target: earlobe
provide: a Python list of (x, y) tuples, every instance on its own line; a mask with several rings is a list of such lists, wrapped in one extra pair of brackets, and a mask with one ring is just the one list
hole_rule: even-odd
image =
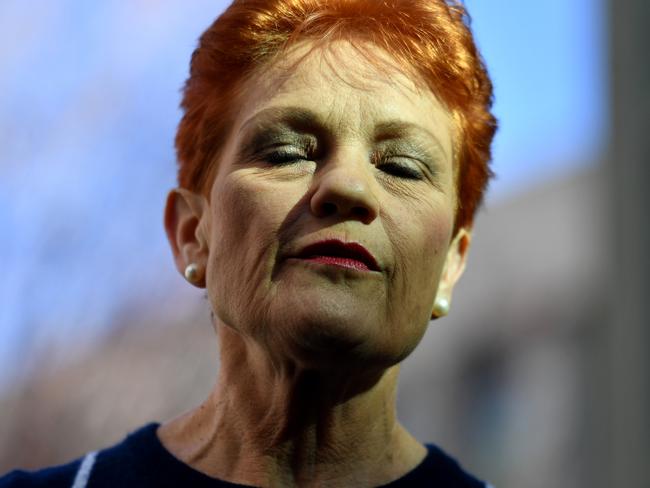
[(178, 188), (170, 191), (168, 195), (165, 210), (164, 223), (166, 232), (178, 271), (185, 277), (188, 266), (194, 265), (193, 279), (189, 282), (198, 287), (205, 288), (205, 270), (208, 254), (208, 234), (207, 229), (209, 217), (207, 200), (204, 196), (183, 188)]
[(461, 228), (453, 238), (448, 250), (444, 265), (431, 315), (432, 319), (439, 318), (448, 314), (450, 309), (453, 289), (464, 271), (467, 259), (468, 252), (471, 241), (471, 229)]

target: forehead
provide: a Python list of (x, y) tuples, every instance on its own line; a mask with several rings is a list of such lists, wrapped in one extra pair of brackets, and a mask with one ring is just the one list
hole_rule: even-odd
[(411, 75), (405, 73), (394, 59), (374, 46), (365, 46), (363, 53), (343, 40), (323, 47), (316, 47), (306, 44), (299, 45), (281, 57), (273, 64), (256, 73), (247, 81), (243, 91), (244, 101), (235, 128), (241, 129), (255, 121), (263, 123), (273, 123), (273, 118), (287, 112), (287, 108), (302, 109), (304, 113), (312, 114), (341, 138), (351, 138), (375, 133), (378, 127), (398, 127), (414, 134), (430, 138), (451, 161), (453, 142), (453, 122), (451, 114), (443, 106), (432, 92)]

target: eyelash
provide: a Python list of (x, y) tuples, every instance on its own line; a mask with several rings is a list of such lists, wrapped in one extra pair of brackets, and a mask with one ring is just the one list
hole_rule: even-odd
[[(385, 173), (399, 178), (413, 180), (423, 180), (421, 172), (406, 165), (400, 164), (394, 161), (386, 160), (389, 158), (375, 158), (374, 164), (376, 168)], [(309, 160), (310, 156), (304, 153), (299, 153), (288, 151), (275, 151), (269, 153), (264, 156), (265, 161), (274, 166), (284, 166), (303, 161)]]
[(375, 163), (375, 166), (382, 171), (394, 176), (404, 179), (415, 180), (422, 180), (423, 178), (421, 172), (409, 166), (397, 163), (398, 162), (383, 159)]
[(275, 166), (282, 166), (294, 163), (299, 161), (303, 161), (308, 159), (308, 155), (287, 151), (275, 151), (265, 155), (265, 161)]

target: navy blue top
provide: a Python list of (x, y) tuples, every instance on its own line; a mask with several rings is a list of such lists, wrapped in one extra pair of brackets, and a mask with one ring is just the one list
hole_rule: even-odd
[[(160, 424), (152, 423), (139, 429), (117, 445), (98, 452), (96, 456), (90, 455), (67, 464), (31, 472), (15, 470), (0, 478), (0, 488), (37, 487), (113, 488), (118, 487), (157, 487), (240, 488), (244, 486), (212, 478), (194, 469), (177, 459), (162, 445), (155, 432)], [(401, 478), (383, 486), (387, 488), (418, 487), (485, 488), (486, 485), (464, 471), (457, 462), (436, 446), (427, 444), (428, 453), (426, 457), (418, 466)]]

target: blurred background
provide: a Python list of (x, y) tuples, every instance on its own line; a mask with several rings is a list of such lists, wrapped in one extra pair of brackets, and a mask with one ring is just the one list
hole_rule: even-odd
[[(647, 357), (650, 278), (648, 216), (650, 80), (647, 58), (649, 3), (642, 0), (591, 0), (524, 2), (467, 0), (475, 35), (494, 80), (499, 131), (494, 148), (495, 180), (478, 221), (467, 271), (457, 290), (451, 316), (432, 324), (419, 349), (405, 362), (398, 401), (400, 419), (423, 441), (436, 442), (496, 487), (648, 487), (650, 362)], [(175, 181), (174, 131), (181, 115), (177, 104), (197, 37), (227, 5), (226, 0), (100, 2), (4, 0), (0, 5), (0, 463), (0, 474), (14, 467), (31, 468), (60, 463), (116, 441), (145, 422), (164, 420), (200, 402), (210, 390), (219, 363), (208, 308), (201, 292), (187, 285), (174, 269), (162, 225), (163, 200)]]

